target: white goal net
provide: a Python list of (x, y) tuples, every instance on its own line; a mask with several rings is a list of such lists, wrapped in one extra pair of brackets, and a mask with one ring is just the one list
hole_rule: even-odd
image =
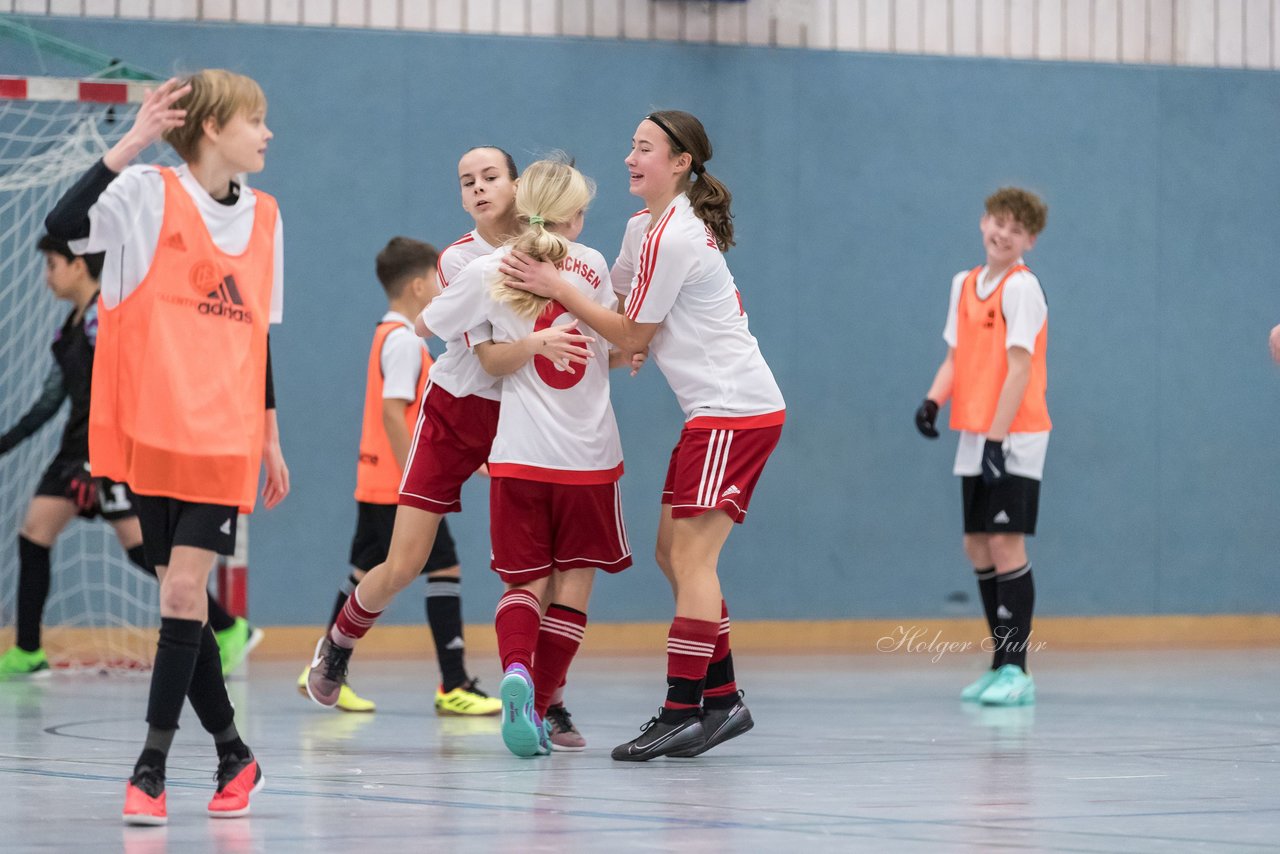
[[(52, 364), (50, 344), (71, 306), (52, 297), (44, 282), (44, 258), (36, 249), (46, 214), (69, 187), (128, 129), (142, 94), (141, 83), (0, 77), (0, 431), (10, 429), (37, 399)], [(152, 659), (159, 616), (156, 581), (128, 562), (111, 526), (100, 520), (76, 520), (63, 532), (54, 549), (50, 594), (44, 613), (43, 647), (55, 667), (123, 669), (147, 667)], [(17, 541), (26, 510), (44, 470), (53, 459), (59, 445), (67, 408), (65, 404), (57, 417), (0, 459), (0, 642), (6, 650), (13, 641), (19, 571)], [(146, 153), (151, 162), (172, 160), (172, 153), (158, 148)]]

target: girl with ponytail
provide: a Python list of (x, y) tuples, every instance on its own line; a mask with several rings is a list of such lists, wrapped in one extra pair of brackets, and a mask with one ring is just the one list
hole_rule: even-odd
[(668, 635), (668, 691), (660, 713), (643, 726), (641, 736), (614, 749), (614, 760), (643, 761), (662, 755), (692, 757), (751, 729), (754, 723), (736, 685), (730, 649), (728, 611), (721, 594), (717, 561), (733, 525), (744, 520), (755, 485), (781, 433), (786, 404), (748, 326), (744, 304), (722, 254), (735, 244), (729, 190), (706, 170), (713, 149), (701, 121), (685, 111), (657, 111), (646, 116), (635, 130), (626, 162), (632, 194), (642, 197), (648, 207), (630, 219), (610, 281), (627, 309), (615, 314), (583, 298), (552, 265), (520, 252), (509, 252), (499, 268), (509, 284), (555, 301), (627, 354), (649, 353), (667, 379), (686, 417), (666, 475), (656, 557), (675, 596), (675, 616)]
[[(562, 303), (522, 290), (500, 269), (501, 259), (513, 253), (556, 269), (568, 289), (605, 315), (617, 316), (617, 299), (609, 283), (609, 269), (601, 253), (576, 242), (595, 186), (561, 155), (531, 164), (522, 175), (516, 195), (517, 234), (492, 255), (472, 263), (422, 314), (422, 323), (438, 336), (465, 335), (487, 373), (503, 377), (497, 430), (489, 457), (492, 565), (507, 586), (496, 610), (495, 629), (505, 674), (499, 690), (504, 707), (501, 728), (504, 743), (516, 755), (533, 757), (552, 748), (581, 750), (585, 743), (556, 696), (581, 641), (596, 568), (618, 573), (632, 563), (621, 510), (618, 482), (623, 470), (621, 444), (609, 396), (608, 367), (623, 362), (577, 313), (567, 311)], [(541, 334), (556, 329), (586, 348), (587, 359), (560, 360)], [(549, 739), (543, 732), (543, 717), (551, 723)]]

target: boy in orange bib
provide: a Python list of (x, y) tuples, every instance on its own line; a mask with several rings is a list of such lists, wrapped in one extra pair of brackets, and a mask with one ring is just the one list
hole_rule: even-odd
[(1040, 485), (1051, 425), (1046, 402), (1047, 301), (1038, 280), (1021, 259), (1033, 246), (1047, 219), (1047, 207), (1038, 196), (1019, 188), (1003, 188), (988, 198), (980, 224), (987, 264), (954, 276), (944, 337), (949, 349), (915, 418), (917, 429), (928, 438), (937, 438), (936, 420), (940, 406), (951, 401), (950, 427), (961, 432), (953, 472), (962, 478), (965, 552), (974, 566), (995, 652), (991, 669), (961, 692), (961, 699), (993, 706), (1016, 706), (1034, 704), (1035, 688), (1026, 666), (1034, 601), (1034, 586), (1024, 538), (1035, 533)]
[[(217, 789), (207, 811), (216, 819), (247, 815), (250, 795), (264, 782), (256, 758), (239, 736), (222, 676), (217, 643), (207, 621), (205, 589), (215, 555), (232, 553), (238, 514), (254, 510), (260, 470), (265, 470), (264, 504), (274, 508), (289, 492), (288, 472), (280, 450), (270, 363), (268, 325), (281, 319), (282, 225), (275, 199), (241, 184), (242, 175), (262, 171), (270, 131), (265, 124), (266, 100), (256, 81), (222, 70), (204, 70), (184, 80), (171, 79), (148, 93), (129, 132), (66, 194), (46, 220), (50, 234), (70, 240), (77, 252), (106, 251), (89, 420), (89, 457), (93, 475), (127, 483), (136, 495), (145, 554), (160, 576), (161, 627), (149, 693), (147, 739), (127, 786), (123, 818), (127, 824), (166, 824), (165, 765), (185, 696), (214, 740), (218, 756)], [(185, 162), (178, 169), (127, 165), (160, 138), (171, 144)]]

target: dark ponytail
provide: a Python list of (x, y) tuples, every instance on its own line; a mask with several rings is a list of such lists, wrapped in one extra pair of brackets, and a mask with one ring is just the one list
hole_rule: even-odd
[(733, 218), (731, 210), (732, 194), (724, 184), (706, 171), (705, 164), (712, 158), (712, 147), (702, 123), (692, 114), (682, 111), (669, 110), (651, 113), (647, 118), (661, 128), (667, 136), (674, 154), (689, 152), (692, 161), (690, 171), (686, 179), (690, 182), (686, 191), (694, 212), (711, 230), (721, 251), (725, 252), (735, 244)]

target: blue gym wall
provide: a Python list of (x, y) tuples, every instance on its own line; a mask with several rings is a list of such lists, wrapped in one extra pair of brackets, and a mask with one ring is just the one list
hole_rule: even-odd
[[(506, 146), (522, 165), (554, 147), (568, 149), (601, 187), (582, 239), (614, 258), (626, 217), (640, 205), (627, 194), (623, 160), (634, 125), (652, 107), (679, 107), (700, 115), (717, 145), (710, 168), (734, 190), (738, 246), (728, 255), (758, 339), (789, 401), (789, 421), (755, 498), (749, 522), (732, 535), (720, 568), (735, 617), (818, 619), (977, 614), (947, 595), (974, 587), (960, 547), (960, 488), (950, 473), (955, 439), (927, 442), (915, 433), (911, 416), (944, 353), (941, 331), (952, 273), (983, 260), (977, 227), (984, 195), (1003, 183), (1034, 187), (1050, 202), (1049, 226), (1029, 260), (1044, 284), (1051, 309), (1050, 403), (1055, 423), (1042, 495), (1041, 532), (1032, 542), (1041, 613), (1060, 615), (1262, 612), (1280, 608), (1278, 376), (1266, 353), (1266, 332), (1279, 320), (1280, 196), (1280, 77), (1270, 73), (990, 61), (595, 41), (507, 39), (405, 33), (40, 19), (40, 28), (162, 72), (224, 65), (259, 78), (268, 94), (274, 139), (259, 185), (280, 197), (286, 220), (286, 323), (272, 335), (282, 427), (294, 491), (281, 509), (252, 517), (251, 612), (261, 624), (320, 623), (341, 580), (354, 519), (353, 483), (367, 346), (382, 305), (371, 259), (388, 237), (401, 232), (445, 245), (471, 225), (457, 202), (455, 159), (473, 144)], [(616, 374), (614, 396), (627, 456), (624, 498), (637, 565), (620, 577), (601, 577), (593, 604), (593, 620), (663, 620), (671, 614), (670, 596), (650, 556), (662, 477), (680, 415), (659, 373), (648, 368), (639, 379)], [(464, 563), (466, 618), (486, 622), (500, 588), (488, 569), (486, 484), (473, 481), (464, 492), (465, 513), (450, 518)], [(0, 73), (76, 73), (0, 42)], [(395, 605), (397, 622), (422, 620), (421, 588)]]

